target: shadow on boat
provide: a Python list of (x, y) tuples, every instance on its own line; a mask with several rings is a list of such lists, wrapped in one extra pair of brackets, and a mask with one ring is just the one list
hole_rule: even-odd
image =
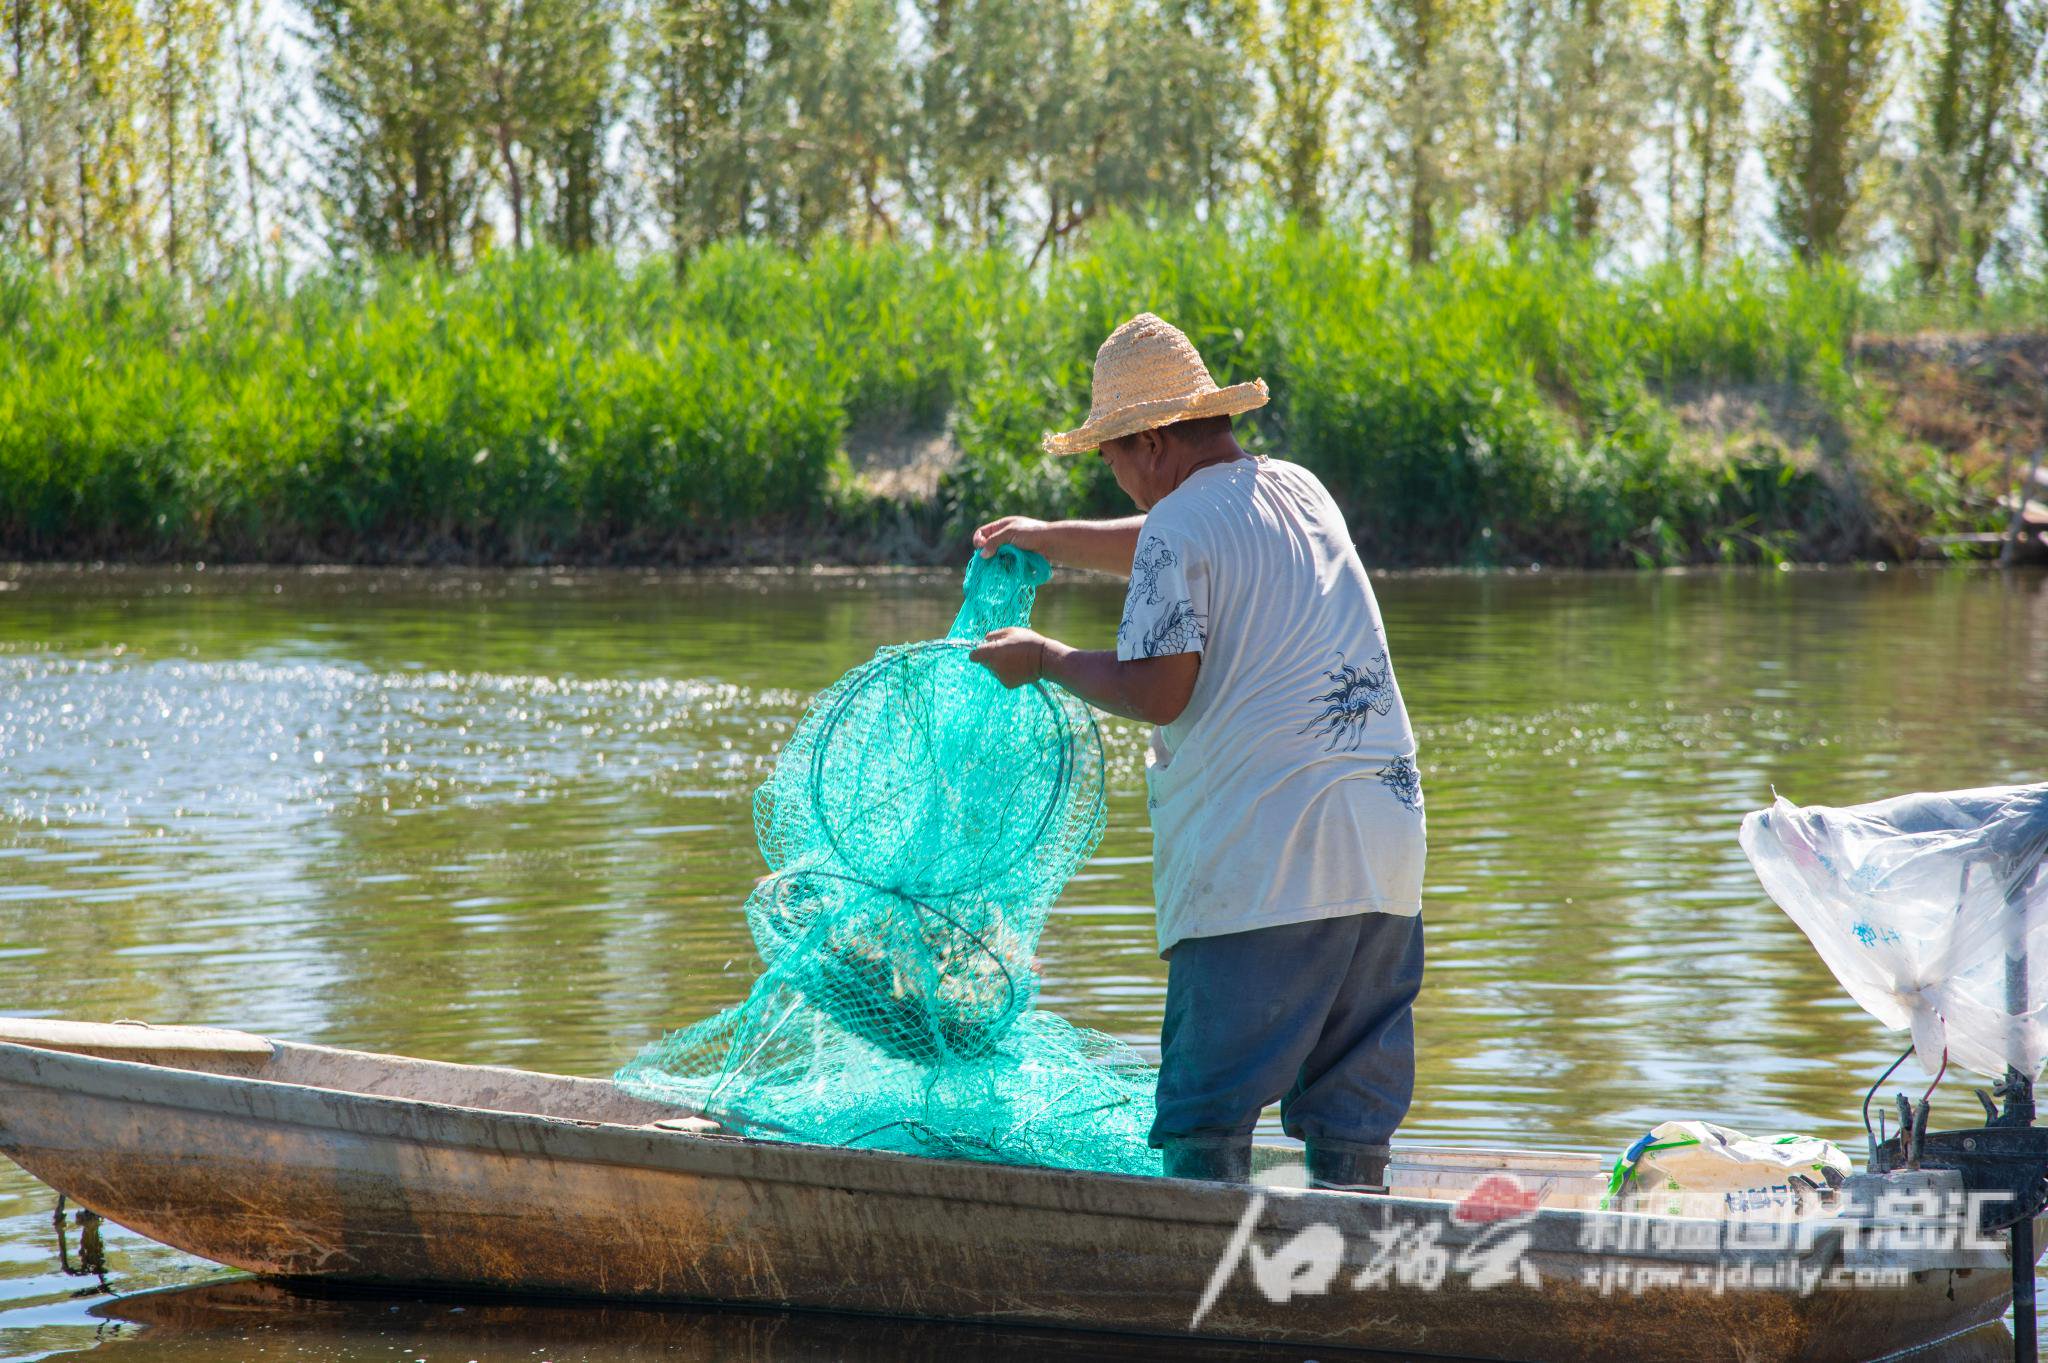
[[(423, 1358), (495, 1363), (642, 1363), (649, 1359), (730, 1363), (947, 1363), (970, 1357), (981, 1363), (1037, 1363), (1049, 1359), (1113, 1363), (1297, 1363), (1309, 1355), (1325, 1363), (1446, 1363), (1396, 1354), (1227, 1343), (724, 1307), (646, 1307), (591, 1303), (525, 1303), (486, 1298), (383, 1295), (322, 1285), (239, 1279), (117, 1298), (93, 1307), (91, 1315), (122, 1327), (141, 1327), (119, 1345), (119, 1363), (206, 1363), (284, 1353), (346, 1363)], [(2002, 1363), (2012, 1357), (2012, 1337), (2003, 1326), (1990, 1326), (1894, 1358), (1920, 1363)]]

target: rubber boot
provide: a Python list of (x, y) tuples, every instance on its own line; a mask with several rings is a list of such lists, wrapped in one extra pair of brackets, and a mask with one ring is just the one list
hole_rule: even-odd
[(1251, 1166), (1251, 1137), (1247, 1136), (1230, 1138), (1198, 1137), (1166, 1140), (1162, 1148), (1164, 1174), (1169, 1177), (1241, 1184), (1250, 1182)]
[(1309, 1186), (1313, 1189), (1383, 1195), (1387, 1193), (1386, 1173), (1390, 1154), (1390, 1147), (1343, 1143), (1319, 1143), (1311, 1139), (1307, 1144), (1306, 1157)]

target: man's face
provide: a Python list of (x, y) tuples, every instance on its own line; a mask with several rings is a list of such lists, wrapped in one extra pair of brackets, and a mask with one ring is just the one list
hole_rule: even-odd
[(1157, 430), (1149, 430), (1104, 442), (1097, 452), (1111, 470), (1119, 486), (1141, 511), (1149, 511), (1164, 493), (1155, 486), (1158, 457), (1164, 441)]

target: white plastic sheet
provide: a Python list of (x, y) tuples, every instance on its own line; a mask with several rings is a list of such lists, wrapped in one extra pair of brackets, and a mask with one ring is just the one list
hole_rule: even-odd
[(1783, 799), (1745, 818), (1740, 841), (1770, 897), (1800, 926), (1852, 998), (1892, 1030), (1910, 1029), (1917, 1058), (1931, 1075), (1943, 1062), (2000, 1078), (2009, 1064), (2032, 1079), (2048, 1057), (2048, 823), (2048, 784), (1911, 795), (1850, 808), (1798, 807)]

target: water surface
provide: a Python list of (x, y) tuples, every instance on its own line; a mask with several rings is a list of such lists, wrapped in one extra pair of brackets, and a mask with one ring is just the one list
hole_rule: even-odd
[[(954, 574), (435, 573), (0, 569), (0, 1012), (206, 1023), (434, 1058), (604, 1075), (648, 1039), (743, 996), (754, 966), (739, 907), (759, 872), (746, 800), (809, 696), (883, 643), (942, 635), (959, 601)], [(1857, 1009), (1758, 887), (1734, 840), (1739, 817), (1778, 791), (1799, 802), (1849, 803), (1912, 790), (2048, 778), (2048, 579), (1952, 568), (1654, 575), (1388, 576), (1378, 582), (1395, 661), (1421, 742), (1430, 843), (1418, 1093), (1405, 1140), (1617, 1149), (1663, 1118), (1699, 1115), (1760, 1132), (1811, 1130), (1861, 1153), (1860, 1093), (1902, 1045)], [(938, 1357), (1010, 1347), (937, 1332), (699, 1314), (464, 1318), (469, 1307), (304, 1302), (231, 1284), (177, 1300), (104, 1304), (99, 1278), (119, 1292), (221, 1279), (221, 1271), (113, 1228), (53, 1223), (53, 1194), (8, 1166), (0, 1175), (0, 1360), (108, 1347), (107, 1359), (263, 1356), (313, 1359)], [(1112, 820), (1098, 856), (1061, 899), (1044, 939), (1045, 1006), (1155, 1050), (1165, 971), (1154, 950), (1138, 729), (1111, 720)], [(1101, 579), (1058, 582), (1042, 595), (1040, 624), (1075, 643), (1105, 645), (1119, 616), (1119, 589)], [(1966, 1122), (1975, 1103), (1952, 1081), (1935, 1121)]]

